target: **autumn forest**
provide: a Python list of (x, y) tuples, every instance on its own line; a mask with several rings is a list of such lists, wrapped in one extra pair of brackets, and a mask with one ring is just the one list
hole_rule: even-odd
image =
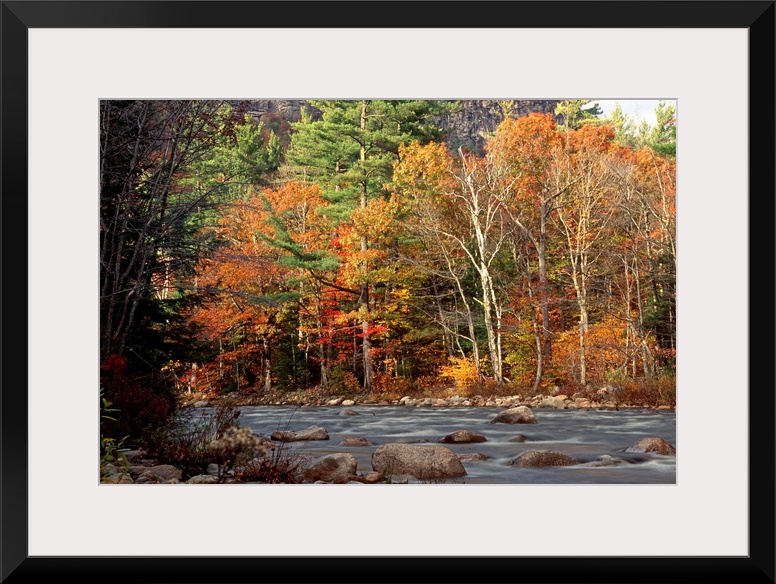
[(415, 100), (309, 100), (295, 118), (270, 112), (258, 117), (247, 101), (186, 101), (103, 101), (100, 105), (100, 338), (101, 384), (113, 404), (140, 417), (182, 396), (356, 395), (376, 401), (410, 395), (546, 393), (559, 386), (567, 393), (606, 385), (633, 389), (659, 387), (668, 404), (675, 399), (676, 313), (676, 121), (674, 107), (660, 103), (654, 125), (637, 123), (619, 110), (605, 117), (594, 102), (559, 100), (552, 111), (523, 113), (515, 101), (499, 101), (499, 122), (472, 142), (443, 121), (466, 109), (467, 102)]

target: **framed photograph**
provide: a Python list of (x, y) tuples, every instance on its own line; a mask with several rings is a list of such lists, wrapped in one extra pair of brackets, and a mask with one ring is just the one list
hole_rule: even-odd
[[(506, 1), (454, 2), (72, 1), (2, 0), (2, 232), (3, 242), (2, 515), (0, 581), (10, 584), (74, 579), (80, 582), (458, 582), (774, 582), (774, 30), (774, 1)], [(672, 109), (658, 141), (675, 162), (675, 304), (670, 312), (675, 373), (669, 480), (664, 466), (646, 480), (501, 482), (478, 476), (465, 485), (431, 481), (373, 485), (317, 484), (103, 484), (97, 480), (101, 415), (105, 336), (101, 322), (100, 263), (105, 214), (100, 211), (102, 149), (109, 109), (134, 100), (150, 103), (279, 100), (412, 100), (498, 103), (502, 111), (531, 101), (571, 129), (572, 110), (560, 115), (556, 104), (659, 103)], [(170, 371), (182, 392), (229, 361), (225, 358), (179, 370), (170, 356)], [(363, 384), (373, 379), (365, 337), (381, 334), (354, 308), (353, 343), (362, 345)], [(271, 241), (312, 273), (323, 257), (301, 252), (288, 232), (278, 227)], [(240, 388), (240, 374), (271, 375), (257, 352), (255, 372), (239, 368), (217, 388), (221, 395)], [(390, 211), (386, 205), (369, 216), (364, 202), (362, 222), (377, 225)], [(576, 410), (586, 396), (553, 396)], [(339, 244), (353, 233), (331, 229), (329, 245)], [(501, 367), (485, 357), (490, 377), (501, 383)], [(583, 436), (569, 437), (578, 452), (590, 452)], [(381, 372), (400, 366), (386, 349)], [(116, 139), (117, 156), (129, 156), (130, 147)], [(496, 346), (485, 326), (482, 347)], [(482, 277), (480, 307), (490, 302)], [(438, 215), (425, 224), (441, 235)], [(227, 165), (240, 158), (234, 151), (223, 155)], [(214, 310), (209, 322), (232, 317)], [(629, 427), (605, 431), (629, 437)], [(352, 293), (340, 280), (326, 284)], [(274, 204), (269, 194), (256, 208)], [(600, 167), (612, 173), (613, 158)]]

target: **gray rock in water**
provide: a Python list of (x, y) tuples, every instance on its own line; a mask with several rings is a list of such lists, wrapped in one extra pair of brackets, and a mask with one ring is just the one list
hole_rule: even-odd
[(476, 453), (463, 453), (458, 455), (460, 462), (471, 462), (487, 460), (490, 458), (488, 456), (482, 453), (474, 452)]
[(580, 461), (562, 453), (554, 451), (544, 450), (528, 450), (513, 460), (509, 461), (509, 465), (521, 467), (538, 467), (561, 466), (575, 465), (580, 463)]
[(490, 423), (526, 424), (533, 424), (537, 423), (533, 413), (527, 406), (518, 406), (504, 410), (495, 416)]
[(649, 453), (651, 452), (666, 455), (676, 454), (675, 447), (659, 437), (647, 437), (640, 440), (630, 447), (625, 450), (626, 452), (641, 453)]
[(441, 438), (438, 442), (445, 443), (478, 443), (488, 441), (485, 437), (477, 433), (465, 429), (456, 431)]
[(602, 455), (595, 460), (584, 464), (585, 466), (596, 467), (604, 467), (615, 466), (624, 464), (628, 464), (629, 462), (623, 459), (610, 456), (611, 455)]
[(321, 481), (329, 483), (333, 483), (342, 484), (350, 482), (356, 474), (357, 464), (356, 458), (352, 454), (342, 453), (336, 453), (312, 459), (300, 465), (297, 471), (297, 477), (303, 482), (316, 482)]
[(323, 428), (319, 426), (312, 426), (297, 432), (293, 431), (273, 431), (270, 438), (283, 442), (287, 442), (313, 440), (328, 440), (329, 438), (328, 432)]
[(339, 444), (339, 446), (348, 447), (373, 446), (373, 443), (362, 437), (349, 436), (342, 440)]
[(419, 445), (393, 443), (378, 447), (372, 455), (371, 462), (374, 470), (384, 476), (393, 475), (409, 474), (421, 480), (465, 476), (467, 473), (458, 457), (448, 448), (440, 445)]

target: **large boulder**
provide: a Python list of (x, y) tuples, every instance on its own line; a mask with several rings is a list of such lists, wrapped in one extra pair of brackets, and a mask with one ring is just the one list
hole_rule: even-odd
[(649, 453), (651, 452), (666, 455), (676, 454), (675, 447), (659, 437), (645, 437), (626, 449), (626, 452), (639, 453)]
[(465, 476), (467, 473), (458, 457), (448, 447), (437, 445), (418, 445), (394, 443), (390, 443), (377, 448), (371, 457), (371, 463), (374, 470), (383, 476), (390, 475), (411, 475), (421, 480)]
[(496, 415), (489, 423), (525, 424), (533, 424), (537, 423), (532, 411), (526, 406), (517, 406), (505, 410)]
[(528, 450), (509, 462), (509, 465), (521, 467), (536, 467), (565, 466), (579, 464), (580, 461), (560, 452), (545, 450)]
[(344, 484), (352, 480), (356, 474), (357, 466), (357, 460), (352, 454), (342, 453), (336, 453), (318, 457), (300, 464), (297, 470), (297, 477), (303, 482), (311, 482), (322, 481), (328, 483)]
[(477, 433), (465, 429), (456, 431), (441, 438), (438, 442), (445, 443), (478, 443), (488, 441), (485, 437)]
[(329, 438), (328, 432), (322, 427), (318, 426), (312, 426), (299, 431), (276, 431), (272, 432), (271, 437), (274, 440), (285, 442), (301, 441), (320, 440), (328, 440)]

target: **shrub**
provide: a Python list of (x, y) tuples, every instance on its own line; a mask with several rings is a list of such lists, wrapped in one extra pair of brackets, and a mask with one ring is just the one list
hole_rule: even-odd
[[(129, 463), (124, 453), (125, 449), (123, 446), (127, 437), (117, 440), (114, 438), (104, 436), (101, 430), (100, 439), (100, 480), (104, 479), (108, 474), (106, 471), (107, 465), (116, 465), (128, 467)], [(102, 389), (100, 391), (100, 410), (101, 422), (106, 421), (115, 421), (115, 419), (111, 414), (118, 412), (118, 408), (113, 408), (111, 402), (105, 398)]]
[(354, 374), (343, 367), (339, 365), (331, 368), (328, 375), (328, 388), (331, 393), (347, 394), (347, 395), (359, 392), (362, 389), (358, 379)]
[(149, 434), (168, 425), (177, 408), (177, 404), (172, 389), (161, 382), (152, 383), (150, 387), (146, 385), (147, 380), (130, 374), (127, 369), (127, 358), (117, 355), (110, 355), (101, 366), (101, 394), (114, 408), (115, 415), (101, 418), (101, 432), (107, 436), (127, 436), (126, 440), (132, 443), (140, 443), (146, 440)]
[(212, 412), (201, 413), (201, 410), (186, 410), (178, 413), (168, 425), (152, 433), (147, 449), (159, 462), (174, 465), (187, 477), (206, 473), (208, 465), (212, 462), (216, 462), (213, 451), (209, 449), (209, 445), (223, 435), (230, 428), (236, 427), (239, 411), (234, 406), (220, 406)]
[(624, 380), (617, 389), (616, 396), (619, 401), (634, 405), (641, 405), (649, 407), (668, 406), (672, 408), (676, 406), (676, 378), (671, 375), (665, 375), (651, 379), (640, 378)]
[(296, 470), (300, 462), (298, 455), (293, 449), (288, 448), (284, 442), (277, 445), (272, 445), (268, 453), (261, 457), (252, 460), (242, 468), (238, 469), (235, 477), (242, 482), (261, 482), (273, 484), (291, 484), (299, 482), (296, 477)]
[(414, 388), (411, 380), (403, 377), (397, 377), (393, 375), (381, 373), (375, 376), (373, 386), (373, 392), (375, 395), (388, 400), (395, 400), (407, 395), (411, 394)]
[(260, 438), (248, 428), (232, 426), (227, 428), (215, 439), (208, 443), (206, 449), (210, 456), (212, 462), (218, 463), (218, 474), (219, 482), (223, 482), (228, 472), (238, 465), (245, 465), (257, 457), (264, 457), (267, 453), (267, 448)]
[(454, 356), (449, 357), (450, 364), (441, 367), (440, 372), (440, 377), (450, 379), (453, 383), (455, 387), (461, 395), (474, 395), (478, 388), (480, 376), (473, 359)]

